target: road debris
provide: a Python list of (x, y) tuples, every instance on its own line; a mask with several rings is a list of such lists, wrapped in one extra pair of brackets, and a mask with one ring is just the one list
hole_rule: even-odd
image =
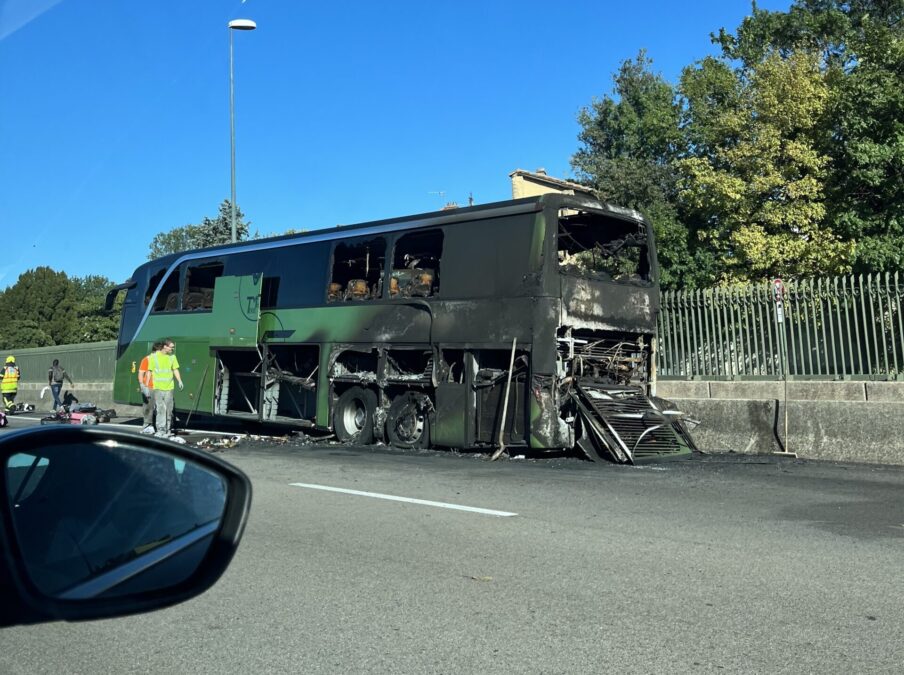
[(238, 435), (228, 437), (214, 438), (206, 436), (193, 443), (197, 447), (214, 452), (219, 452), (236, 446), (244, 438)]

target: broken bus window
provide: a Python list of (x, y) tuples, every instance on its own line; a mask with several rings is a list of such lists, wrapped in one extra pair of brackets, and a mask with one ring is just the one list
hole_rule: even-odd
[(441, 230), (429, 230), (407, 234), (398, 238), (394, 247), (393, 264), (390, 280), (390, 298), (425, 297), (436, 295), (439, 290), (440, 259), (442, 254), (443, 234)]
[(382, 297), (383, 274), (386, 246), (385, 238), (378, 237), (370, 240), (337, 243), (334, 250), (331, 278), (328, 288), (327, 302), (348, 301), (365, 301)]
[(180, 285), (180, 274), (178, 269), (174, 269), (165, 280), (160, 290), (154, 303), (153, 312), (165, 312), (178, 311), (180, 297), (179, 293)]
[(213, 302), (215, 279), (223, 275), (224, 266), (221, 261), (208, 261), (197, 265), (189, 266), (186, 273), (185, 288), (182, 303), (182, 311), (209, 310), (213, 308)]
[(651, 281), (647, 229), (643, 222), (619, 219), (589, 212), (563, 209), (560, 213), (558, 228), (558, 258), (560, 270), (565, 273), (619, 283), (634, 283), (648, 285)]

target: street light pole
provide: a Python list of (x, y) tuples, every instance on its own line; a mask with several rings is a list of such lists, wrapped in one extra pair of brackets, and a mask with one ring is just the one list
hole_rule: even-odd
[(250, 31), (256, 29), (256, 22), (245, 19), (236, 19), (228, 23), (230, 40), (229, 45), (229, 76), (230, 98), (230, 129), (231, 151), (231, 240), (234, 244), (237, 240), (236, 209), (235, 164), (235, 123), (234, 98), (233, 31), (238, 30), (246, 30)]

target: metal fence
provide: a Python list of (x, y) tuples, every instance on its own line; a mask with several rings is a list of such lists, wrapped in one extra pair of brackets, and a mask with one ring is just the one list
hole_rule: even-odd
[(777, 294), (770, 282), (733, 287), (664, 292), (659, 324), (658, 377), (668, 379), (780, 379), (786, 374), (795, 379), (858, 379), (881, 380), (901, 379), (904, 366), (904, 307), (902, 301), (904, 282), (897, 273), (854, 275), (787, 282)]

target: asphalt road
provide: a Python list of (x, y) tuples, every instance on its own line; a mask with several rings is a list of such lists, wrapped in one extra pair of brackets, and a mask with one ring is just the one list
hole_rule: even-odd
[[(231, 568), (209, 593), (179, 606), (142, 616), (78, 624), (55, 624), (0, 629), (0, 673), (102, 673), (391, 672), (395, 673), (758, 672), (901, 672), (904, 661), (904, 469), (828, 464), (767, 457), (706, 457), (641, 468), (598, 465), (572, 460), (487, 462), (483, 456), (427, 452), (405, 454), (382, 449), (248, 443), (222, 453), (251, 476), (255, 492), (249, 527)], [(340, 488), (514, 513), (506, 516), (295, 486), (291, 483)]]

